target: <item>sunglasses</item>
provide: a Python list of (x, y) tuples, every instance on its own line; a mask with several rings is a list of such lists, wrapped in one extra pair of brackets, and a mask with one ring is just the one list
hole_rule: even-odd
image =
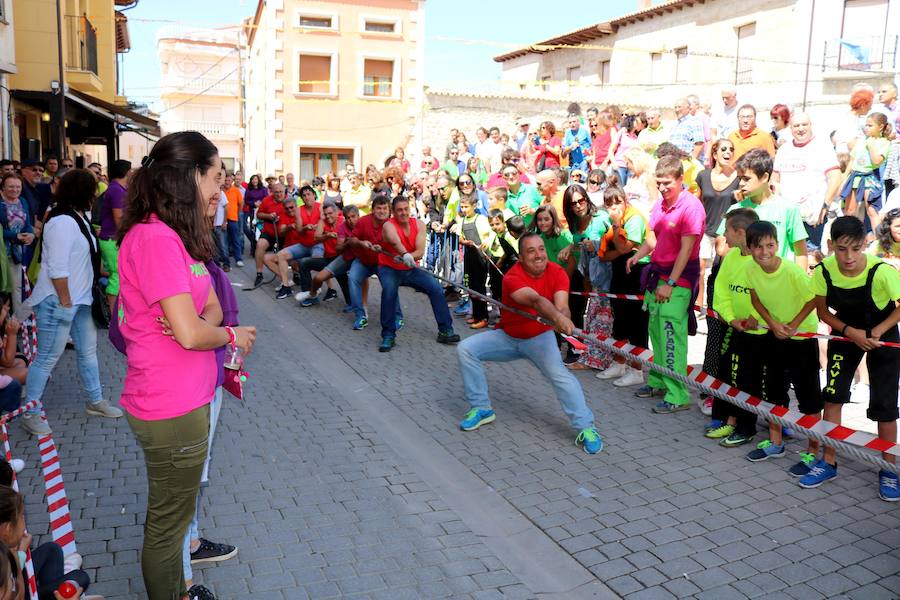
[(589, 179), (588, 182), (589, 184), (596, 185), (600, 185), (601, 183), (599, 180), (595, 179)]
[(578, 199), (570, 201), (572, 205), (576, 205), (587, 204), (588, 200), (584, 198), (580, 198)]
[(441, 186), (443, 187), (438, 187), (436, 188), (438, 192), (442, 192), (447, 189), (448, 186)]
[(463, 186), (467, 186), (474, 185), (474, 182), (469, 180), (462, 180), (458, 182), (458, 185)]

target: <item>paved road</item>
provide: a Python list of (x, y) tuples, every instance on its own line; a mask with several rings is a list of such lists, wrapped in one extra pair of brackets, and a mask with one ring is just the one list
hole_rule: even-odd
[[(238, 545), (238, 558), (196, 572), (223, 599), (268, 598), (618, 598), (852, 598), (862, 600), (896, 598), (900, 589), (900, 507), (877, 499), (874, 469), (846, 459), (840, 463), (840, 478), (816, 490), (803, 490), (784, 472), (796, 456), (753, 465), (742, 458), (747, 448), (727, 451), (702, 437), (699, 411), (660, 416), (649, 413), (650, 403), (579, 372), (607, 447), (598, 457), (579, 451), (549, 387), (530, 365), (520, 362), (488, 367), (498, 421), (474, 433), (462, 434), (456, 424), (466, 408), (453, 350), (434, 342), (435, 327), (424, 297), (403, 291), (402, 302), (407, 322), (392, 353), (377, 354), (378, 327), (354, 333), (339, 300), (311, 309), (297, 309), (292, 300), (274, 301), (270, 288), (239, 293), (242, 321), (260, 327), (259, 342), (248, 366), (251, 373), (246, 404), (228, 399), (222, 415), (201, 525), (204, 536)], [(85, 417), (72, 353), (67, 351), (44, 398), (60, 451), (80, 551), (100, 593), (114, 599), (143, 597), (138, 559), (146, 489), (142, 458), (127, 425)], [(12, 425), (13, 453), (30, 464), (20, 481), (28, 498), (28, 526), (37, 537), (48, 529), (35, 443)], [(105, 389), (112, 398), (118, 396), (124, 371), (121, 359), (105, 340), (100, 351)], [(233, 282), (248, 285), (251, 275), (232, 271)]]

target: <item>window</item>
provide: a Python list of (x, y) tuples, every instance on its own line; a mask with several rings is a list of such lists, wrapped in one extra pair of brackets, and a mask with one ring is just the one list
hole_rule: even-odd
[(579, 85), (580, 85), (581, 71), (581, 66), (574, 66), (567, 69), (567, 79), (568, 85), (570, 89)]
[(336, 55), (326, 54), (298, 53), (298, 85), (297, 92), (301, 94), (330, 95), (336, 95), (336, 76), (337, 59)]
[(880, 69), (884, 47), (884, 36), (887, 24), (889, 0), (845, 0), (841, 38), (839, 42), (840, 50), (839, 67), (844, 68), (866, 69), (873, 68)]
[(603, 86), (610, 83), (610, 72), (611, 60), (600, 61), (599, 70), (600, 82)]
[(548, 92), (549, 90), (549, 82), (551, 81), (551, 77), (550, 75), (546, 75), (541, 77), (541, 88), (543, 92)]
[(385, 33), (395, 33), (397, 26), (396, 22), (386, 22), (367, 20), (365, 20), (364, 30), (368, 32)]
[(675, 49), (674, 53), (676, 61), (675, 68), (675, 82), (684, 82), (688, 80), (688, 51), (687, 47), (684, 47)]
[(5, 4), (6, 0), (0, 0), (0, 21), (6, 22), (6, 17), (5, 13), (6, 11)]
[(662, 53), (651, 53), (650, 57), (651, 59), (651, 83), (657, 84), (662, 82), (663, 73), (662, 68)]
[(751, 23), (737, 28), (737, 46), (735, 72), (735, 84), (751, 83), (752, 79), (752, 60), (756, 23)]
[(326, 16), (320, 16), (300, 15), (298, 23), (299, 27), (310, 28), (333, 29), (333, 21), (332, 17)]
[(300, 148), (299, 160), (298, 179), (310, 180), (315, 177), (338, 172), (345, 169), (346, 165), (352, 163), (353, 155), (353, 149), (306, 148)]
[(364, 59), (364, 87), (363, 96), (390, 97), (393, 95), (393, 78), (394, 60)]

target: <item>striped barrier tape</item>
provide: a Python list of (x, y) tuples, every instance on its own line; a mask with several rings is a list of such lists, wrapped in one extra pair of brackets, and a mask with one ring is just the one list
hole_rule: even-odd
[[(790, 426), (807, 437), (839, 450), (845, 454), (895, 473), (900, 473), (900, 467), (869, 451), (880, 452), (900, 457), (900, 444), (881, 439), (874, 435), (829, 422), (817, 417), (774, 405), (740, 390), (696, 368), (688, 367), (688, 374), (682, 374), (652, 361), (653, 354), (651, 350), (635, 346), (623, 341), (612, 340), (588, 334), (576, 328), (572, 336), (603, 346), (616, 354), (638, 361), (651, 369), (687, 385), (698, 388), (707, 394), (728, 402), (784, 426)], [(491, 297), (449, 280), (416, 266), (442, 283), (462, 289), (471, 295), (501, 308), (552, 327), (551, 323), (544, 318), (507, 305)], [(382, 249), (381, 252), (394, 259), (395, 255)]]
[[(37, 582), (30, 549), (28, 547), (26, 554), (25, 568), (28, 574), (28, 580), (27, 582), (30, 600), (38, 600)], [(0, 435), (2, 438), (6, 461), (11, 463), (12, 459), (11, 449), (8, 438), (8, 432), (6, 426), (6, 419), (0, 422)], [(16, 492), (20, 492), (15, 471), (13, 471), (13, 476), (12, 487)]]
[[(61, 547), (64, 556), (68, 556), (77, 552), (74, 530), (57, 449), (51, 434), (38, 438), (39, 450), (50, 524), (50, 531), (53, 541)], [(6, 424), (33, 408), (42, 408), (41, 402), (36, 400), (27, 403), (14, 411), (0, 415), (0, 429), (7, 462), (11, 461), (12, 457)], [(32, 600), (37, 600), (37, 585), (34, 579), (34, 570), (31, 563), (31, 556), (29, 550), (27, 561), (29, 576), (29, 586)], [(14, 475), (14, 489), (19, 490)], [(42, 409), (40, 418), (47, 420)]]

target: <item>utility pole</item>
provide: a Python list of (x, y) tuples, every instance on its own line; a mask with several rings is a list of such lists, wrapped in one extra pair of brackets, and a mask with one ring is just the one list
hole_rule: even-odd
[(810, 21), (809, 26), (808, 43), (805, 72), (803, 93), (802, 108), (805, 112), (807, 103), (807, 95), (809, 80), (809, 73), (811, 56), (811, 52), (813, 29), (816, 1), (817, 0), (811, 0)]
[(60, 161), (67, 156), (66, 149), (66, 129), (65, 125), (66, 119), (65, 92), (65, 70), (63, 48), (63, 25), (61, 0), (56, 0), (56, 11), (58, 31), (58, 69), (59, 73), (58, 77), (59, 87), (58, 91), (59, 101), (59, 109), (60, 113), (58, 125), (59, 145), (57, 151)]

